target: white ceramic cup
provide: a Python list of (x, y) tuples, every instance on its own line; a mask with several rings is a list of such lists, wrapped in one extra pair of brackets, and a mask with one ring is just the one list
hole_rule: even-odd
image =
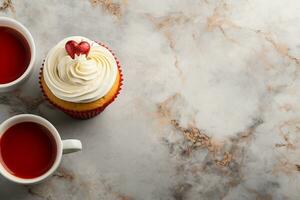
[(0, 84), (0, 92), (5, 92), (10, 91), (15, 89), (19, 86), (28, 78), (32, 71), (36, 55), (36, 50), (34, 40), (31, 34), (27, 28), (19, 22), (13, 19), (6, 17), (0, 17), (0, 26), (3, 27), (8, 27), (13, 29), (17, 31), (22, 34), (28, 43), (28, 44), (30, 48), (31, 55), (31, 59), (29, 64), (26, 70), (20, 77), (13, 81), (8, 83), (2, 84)]
[(4, 134), (7, 129), (16, 124), (23, 122), (32, 122), (37, 123), (43, 126), (48, 129), (51, 134), (52, 134), (56, 144), (57, 152), (56, 158), (51, 168), (41, 176), (30, 179), (26, 179), (18, 177), (15, 176), (8, 172), (1, 162), (0, 163), (0, 173), (6, 178), (11, 181), (22, 184), (32, 184), (37, 183), (42, 181), (51, 175), (58, 167), (60, 163), (62, 158), (62, 154), (76, 152), (81, 150), (82, 149), (82, 145), (80, 141), (74, 139), (62, 140), (57, 130), (56, 129), (50, 122), (43, 118), (39, 116), (30, 114), (21, 114), (12, 117), (4, 121), (0, 126), (0, 139), (3, 133)]

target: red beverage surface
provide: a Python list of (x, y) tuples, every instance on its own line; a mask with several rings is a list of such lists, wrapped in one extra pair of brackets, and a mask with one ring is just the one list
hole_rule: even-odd
[(43, 126), (36, 123), (30, 122), (22, 122), (11, 127), (1, 136), (0, 141), (0, 161), (9, 172), (13, 175), (22, 178), (28, 179), (37, 177), (42, 175), (50, 169), (54, 162), (57, 154), (56, 145), (55, 141), (48, 129)]
[(23, 35), (22, 35), (17, 31), (11, 28), (5, 27), (0, 27), (0, 84), (8, 83), (13, 81), (20, 77), (26, 70), (30, 62), (31, 56), (30, 48), (26, 40)]

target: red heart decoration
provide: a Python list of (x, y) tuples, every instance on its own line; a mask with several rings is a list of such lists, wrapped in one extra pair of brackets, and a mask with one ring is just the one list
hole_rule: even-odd
[(75, 53), (78, 57), (81, 54), (85, 54), (87, 56), (90, 50), (90, 44), (87, 42), (83, 41), (79, 43), (75, 42), (77, 41), (72, 40), (68, 41), (65, 45), (65, 48), (68, 54), (73, 60), (75, 57)]

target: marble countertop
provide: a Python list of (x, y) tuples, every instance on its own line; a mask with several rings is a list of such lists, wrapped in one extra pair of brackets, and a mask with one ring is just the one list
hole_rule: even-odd
[[(15, 18), (28, 27), (36, 40), (37, 56), (34, 73), (23, 87), (12, 93), (0, 95), (0, 122), (18, 113), (33, 113), (43, 116), (55, 125), (63, 138), (77, 138), (83, 142), (83, 151), (76, 154), (65, 155), (58, 171), (45, 182), (32, 186), (15, 185), (0, 177), (0, 200), (55, 200), (95, 200), (209, 200), (213, 199), (234, 200), (300, 200), (300, 25), (300, 0), (152, 0), (102, 0), (60, 1), (34, 0), (30, 1), (14, 0), (0, 0), (0, 15)], [(124, 86), (119, 98), (98, 117), (84, 121), (73, 120), (50, 105), (42, 98), (37, 81), (39, 68), (49, 49), (60, 40), (71, 35), (81, 35), (108, 44), (115, 52), (122, 64), (124, 75)]]

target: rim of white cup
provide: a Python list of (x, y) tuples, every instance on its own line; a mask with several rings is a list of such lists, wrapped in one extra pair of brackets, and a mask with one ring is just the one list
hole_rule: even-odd
[[(14, 19), (8, 17), (4, 17), (0, 16), (0, 26), (8, 27), (16, 30), (17, 31), (24, 36), (30, 48), (31, 58), (30, 57), (30, 62), (25, 71), (21, 76), (14, 80), (10, 82), (2, 84), (0, 84), (0, 89), (8, 89), (13, 86), (16, 85), (28, 77), (31, 71), (32, 71), (36, 56), (36, 50), (35, 43), (33, 37), (28, 29), (22, 24), (18, 21)], [(7, 25), (3, 25), (1, 24), (2, 20), (4, 23), (4, 21), (9, 22), (17, 26), (19, 28), (12, 27)]]
[(42, 181), (51, 175), (58, 167), (60, 163), (62, 158), (63, 146), (61, 138), (58, 132), (54, 126), (47, 120), (46, 119), (36, 115), (30, 114), (19, 114), (7, 119), (3, 122), (0, 125), (0, 138), (4, 132), (9, 128), (14, 125), (23, 122), (32, 122), (37, 123), (43, 126), (48, 129), (51, 133), (55, 140), (57, 149), (55, 161), (49, 170), (40, 176), (33, 178), (21, 178), (14, 175), (9, 172), (2, 163), (4, 161), (0, 161), (0, 172), (4, 177), (13, 182), (21, 184), (32, 184), (37, 183)]

